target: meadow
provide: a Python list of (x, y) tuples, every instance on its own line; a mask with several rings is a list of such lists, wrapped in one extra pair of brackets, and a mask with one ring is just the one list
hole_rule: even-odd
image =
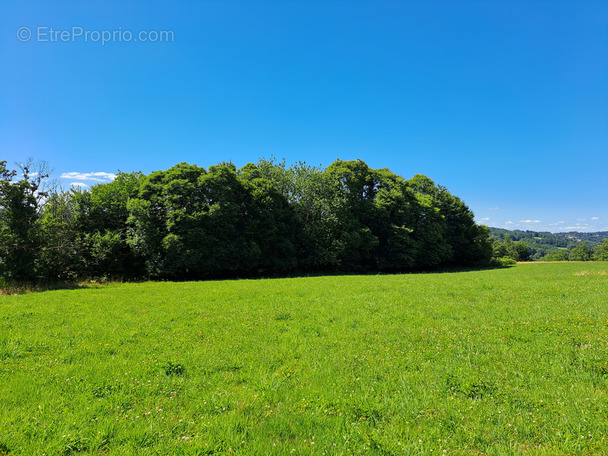
[(0, 454), (51, 455), (85, 454), (180, 455), (229, 454), (341, 455), (356, 454), (385, 455), (599, 455), (608, 453), (608, 262), (586, 263), (526, 264), (504, 269), (421, 274), (315, 277), (173, 283), (169, 282), (118, 284), (0, 297)]

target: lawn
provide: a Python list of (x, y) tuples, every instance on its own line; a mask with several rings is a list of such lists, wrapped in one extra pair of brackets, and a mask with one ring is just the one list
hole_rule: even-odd
[(244, 454), (511, 455), (599, 455), (608, 453), (608, 262), (586, 263), (526, 264), (507, 269), (425, 274), (345, 276), (202, 282), (121, 284), (0, 297), (0, 454), (52, 455), (83, 454)]

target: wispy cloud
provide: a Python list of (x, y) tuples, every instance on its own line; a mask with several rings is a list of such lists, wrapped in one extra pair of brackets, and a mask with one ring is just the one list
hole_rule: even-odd
[(541, 221), (539, 220), (520, 220), (519, 223), (541, 223)]
[(72, 182), (71, 181), (70, 186), (77, 187), (89, 187), (89, 185), (85, 183), (81, 182)]
[(500, 207), (490, 207), (492, 208), (488, 208), (488, 210), (492, 210), (492, 211), (496, 210), (500, 210)]
[(508, 221), (504, 223), (506, 224), (504, 225), (510, 225), (515, 223), (512, 221)]
[(485, 217), (485, 218), (478, 219), (481, 221), (489, 221), (490, 219), (489, 217)]
[(565, 224), (565, 221), (561, 221), (557, 222), (549, 224), (549, 226), (555, 226), (563, 224)]
[(116, 178), (116, 174), (104, 172), (78, 173), (80, 172), (69, 172), (63, 173), (60, 177), (63, 179), (68, 179), (80, 181), (88, 181), (104, 183), (111, 182)]
[(591, 220), (599, 220), (599, 217), (591, 217)]

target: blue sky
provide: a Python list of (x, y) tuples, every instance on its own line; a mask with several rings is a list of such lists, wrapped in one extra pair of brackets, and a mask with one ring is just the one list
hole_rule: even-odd
[(407, 178), (416, 173), (424, 173), (465, 200), (481, 223), (496, 227), (556, 231), (608, 231), (608, 4), (604, 1), (295, 1), (65, 1), (58, 3), (22, 0), (3, 3), (0, 18), (0, 159), (18, 163), (29, 157), (49, 161), (64, 186), (109, 180), (117, 170), (150, 172), (183, 161), (206, 166), (230, 159), (239, 166), (270, 156), (325, 166), (337, 159), (363, 159), (374, 168), (387, 168)]

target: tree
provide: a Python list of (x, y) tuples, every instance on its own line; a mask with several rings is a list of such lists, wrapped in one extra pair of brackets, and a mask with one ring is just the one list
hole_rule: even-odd
[(18, 281), (31, 281), (37, 279), (37, 261), (39, 257), (42, 241), (39, 222), (39, 213), (43, 202), (48, 194), (44, 190), (44, 181), (51, 173), (45, 161), (35, 165), (31, 159), (24, 164), (20, 165), (20, 172), (8, 170), (5, 161), (0, 161), (0, 265), (2, 276), (8, 279)]
[(228, 163), (211, 166), (208, 171), (195, 165), (181, 163), (164, 172), (158, 171), (151, 174), (142, 184), (138, 197), (129, 202), (129, 245), (146, 260), (147, 272), (154, 277), (177, 278), (198, 278), (223, 276), (249, 272), (258, 266), (262, 250), (249, 235), (247, 224), (252, 210), (252, 196), (250, 191), (238, 177), (235, 166)]
[(501, 258), (508, 257), (508, 251), (507, 246), (502, 242), (497, 241), (499, 240), (494, 240), (493, 243), (493, 253), (492, 257), (497, 259)]
[(593, 248), (589, 247), (587, 241), (582, 241), (584, 242), (579, 243), (576, 247), (572, 249), (569, 255), (569, 261), (591, 261), (593, 258)]
[(79, 187), (65, 192), (56, 192), (50, 193), (41, 212), (40, 225), (43, 242), (38, 262), (39, 276), (47, 280), (75, 280), (80, 277), (87, 276), (83, 252), (82, 234), (75, 223), (76, 213), (76, 196), (83, 192)]
[(600, 261), (608, 261), (608, 239), (603, 239), (601, 244), (596, 247), (594, 254), (594, 259)]
[(246, 237), (259, 248), (260, 253), (257, 263), (248, 265), (251, 272), (266, 273), (283, 273), (294, 270), (298, 266), (297, 249), (297, 236), (301, 229), (293, 209), (285, 197), (273, 183), (262, 175), (258, 166), (250, 163), (238, 171), (238, 178), (250, 196), (248, 199), (249, 205), (244, 214)]
[(516, 256), (515, 261), (530, 261), (530, 250), (528, 246), (525, 242), (520, 240), (512, 244), (512, 251), (514, 252), (514, 256)]
[(421, 174), (417, 174), (405, 183), (415, 197), (415, 202), (412, 206), (410, 213), (412, 220), (411, 224), (415, 253), (415, 267), (431, 267), (451, 262), (453, 256), (452, 249), (447, 238), (447, 226), (445, 218), (441, 213), (437, 203), (439, 190), (431, 179)]
[[(474, 215), (461, 199), (453, 195), (444, 187), (435, 185), (433, 181), (424, 175), (416, 175), (406, 183), (418, 194), (429, 199), (428, 205), (437, 209), (445, 227), (440, 234), (439, 222), (433, 229), (449, 247), (449, 251), (441, 263), (469, 266), (488, 264), (492, 256), (492, 244), (489, 237), (489, 230), (485, 227), (475, 224)], [(431, 216), (433, 211), (429, 211), (427, 215)]]
[(387, 271), (401, 271), (413, 268), (416, 264), (416, 258), (419, 252), (418, 243), (414, 236), (414, 229), (420, 220), (421, 208), (418, 198), (411, 188), (407, 186), (403, 178), (391, 172), (387, 169), (376, 170), (379, 183), (374, 203), (375, 207), (374, 233), (378, 239), (378, 246), (376, 250), (378, 268)]
[(128, 205), (129, 201), (137, 197), (144, 176), (139, 172), (125, 173), (118, 171), (116, 177), (112, 182), (94, 185), (90, 190), (72, 192), (72, 197), (74, 201), (74, 216), (73, 220), (74, 228), (78, 234), (75, 241), (79, 246), (85, 275), (89, 277), (137, 277), (143, 274), (143, 265), (141, 257), (134, 252), (127, 240), (127, 222), (129, 215)]
[[(115, 180), (86, 190), (75, 189), (65, 192), (46, 192), (42, 185), (48, 173), (31, 171), (31, 164), (23, 165), (20, 177), (3, 162), (0, 167), (0, 268), (3, 277), (15, 280), (68, 280), (91, 277), (144, 277), (181, 279), (286, 273), (293, 270), (314, 271), (395, 271), (451, 265), (468, 266), (486, 263), (493, 254), (487, 228), (475, 224), (472, 213), (464, 202), (425, 176), (417, 175), (407, 181), (386, 169), (373, 169), (361, 160), (345, 161), (337, 160), (325, 169), (298, 163), (289, 167), (273, 160), (261, 160), (256, 164), (248, 164), (239, 170), (231, 163), (220, 163), (207, 169), (185, 163), (148, 175), (119, 172)], [(495, 250), (505, 250), (516, 258), (526, 258), (530, 253), (524, 244), (508, 240)]]
[(187, 224), (192, 225), (193, 219), (201, 210), (204, 200), (202, 189), (198, 188), (198, 179), (207, 171), (195, 165), (180, 163), (165, 171), (157, 171), (152, 173), (143, 180), (136, 198), (129, 200), (127, 207), (129, 214), (127, 221), (129, 226), (128, 243), (135, 253), (145, 259), (146, 273), (153, 277), (176, 277), (181, 273), (187, 274), (190, 268), (200, 262), (200, 251), (187, 251), (184, 246), (185, 237), (191, 237), (200, 233), (201, 241), (205, 240), (204, 234), (194, 229), (188, 230)]
[(337, 255), (341, 269), (350, 271), (375, 269), (377, 267), (376, 248), (379, 244), (378, 236), (374, 233), (378, 221), (376, 207), (374, 201), (378, 191), (379, 183), (377, 173), (361, 160), (348, 161), (336, 160), (325, 171), (331, 183), (331, 188), (336, 190), (334, 200), (339, 222), (339, 235), (337, 239)]
[(273, 187), (277, 189), (284, 197), (293, 211), (298, 229), (298, 234), (294, 242), (299, 268), (310, 271), (317, 271), (338, 270), (341, 265), (340, 251), (342, 247), (340, 242), (341, 230), (340, 212), (342, 207), (337, 186), (337, 181), (322, 169), (299, 162), (287, 168), (284, 161), (280, 163), (270, 160), (259, 160), (257, 165), (260, 175), (270, 181)]
[(563, 250), (559, 250), (557, 251), (551, 252), (542, 257), (542, 261), (568, 261), (568, 257), (569, 255), (567, 251)]

